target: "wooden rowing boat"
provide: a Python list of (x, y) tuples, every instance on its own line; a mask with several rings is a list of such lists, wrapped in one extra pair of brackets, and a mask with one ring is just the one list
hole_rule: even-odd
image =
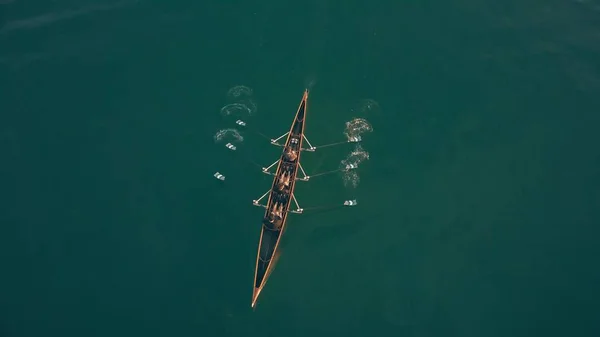
[[(300, 207), (294, 195), (295, 186), (297, 181), (308, 181), (311, 176), (307, 176), (300, 162), (301, 152), (306, 151), (312, 152), (317, 149), (309, 142), (304, 133), (305, 129), (309, 91), (305, 90), (289, 131), (276, 139), (271, 139), (272, 144), (283, 147), (283, 151), (278, 159), (268, 167), (262, 168), (263, 172), (274, 176), (271, 188), (258, 199), (253, 201), (253, 205), (266, 208), (262, 222), (256, 262), (251, 307), (255, 307), (259, 296), (265, 285), (274, 267), (282, 236), (285, 230), (289, 213), (303, 213), (304, 209)], [(341, 171), (355, 169), (356, 165), (350, 165), (343, 168), (315, 175), (316, 176)], [(355, 137), (346, 141), (325, 145), (323, 147), (344, 143), (361, 141), (360, 137)], [(342, 206), (356, 206), (356, 200), (345, 200)], [(260, 201), (265, 198), (269, 198), (266, 204), (261, 204)], [(287, 137), (284, 145), (278, 142), (285, 137)], [(238, 121), (238, 125), (245, 125), (244, 121)], [(309, 147), (303, 148), (304, 141)], [(275, 172), (269, 172), (275, 166)], [(291, 208), (293, 203), (296, 208)]]
[[(307, 108), (308, 90), (305, 91), (289, 131), (281, 156), (278, 161), (276, 173), (270, 190), (262, 225), (256, 262), (253, 293), (252, 298), (252, 307), (255, 307), (259, 295), (266, 283), (270, 272), (274, 266), (274, 258), (279, 247), (282, 235), (285, 229), (292, 199), (297, 203), (293, 194), (296, 183), (296, 179), (300, 166), (300, 159), (303, 140)], [(302, 212), (302, 208), (298, 207), (294, 212)]]

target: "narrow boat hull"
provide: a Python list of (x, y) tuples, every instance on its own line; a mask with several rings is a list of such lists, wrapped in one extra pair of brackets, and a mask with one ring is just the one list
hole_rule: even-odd
[[(299, 169), (302, 144), (304, 137), (305, 119), (307, 107), (308, 90), (305, 90), (304, 94), (291, 127), (282, 152), (274, 178), (270, 192), (265, 214), (262, 221), (261, 232), (256, 263), (252, 300), (251, 306), (254, 308), (260, 293), (264, 287), (270, 274), (274, 267), (282, 235), (285, 229), (295, 186), (297, 173)], [(285, 174), (289, 179), (289, 186), (282, 187), (280, 178)], [(282, 209), (281, 216), (273, 220), (273, 215), (278, 209)], [(296, 157), (289, 155), (288, 151), (294, 151)]]

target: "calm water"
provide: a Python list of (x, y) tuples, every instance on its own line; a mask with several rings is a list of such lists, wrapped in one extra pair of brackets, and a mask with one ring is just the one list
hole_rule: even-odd
[[(598, 244), (600, 217), (600, 4), (599, 0), (502, 1), (346, 1), (316, 0), (292, 3), (277, 1), (46, 1), (0, 0), (0, 335), (8, 337), (79, 336), (600, 336)], [(343, 139), (344, 123), (354, 117), (368, 118), (375, 132), (363, 136), (370, 159), (360, 166), (358, 187), (345, 186), (339, 174), (300, 184), (296, 193), (303, 208), (356, 198), (360, 207), (294, 216), (289, 222), (281, 258), (254, 312), (249, 309), (261, 211), (250, 203), (269, 188), (269, 178), (212, 138), (217, 131), (235, 125), (220, 114), (230, 88), (242, 84), (252, 89), (257, 112), (245, 120), (272, 138), (287, 131), (305, 86), (312, 85), (306, 133), (314, 146)], [(303, 155), (303, 166), (310, 174), (336, 168), (352, 148), (346, 145)], [(265, 166), (275, 160), (279, 150), (249, 132), (238, 152)], [(217, 170), (228, 177), (223, 184), (211, 175)], [(379, 107), (365, 109), (366, 99)]]

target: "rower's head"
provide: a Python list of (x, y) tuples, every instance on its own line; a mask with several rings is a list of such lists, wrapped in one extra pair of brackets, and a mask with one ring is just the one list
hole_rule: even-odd
[(294, 161), (297, 157), (297, 154), (295, 150), (291, 149), (286, 153), (286, 157), (290, 160)]

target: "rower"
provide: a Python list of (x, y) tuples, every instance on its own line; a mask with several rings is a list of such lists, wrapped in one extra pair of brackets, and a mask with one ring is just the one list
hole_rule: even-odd
[(290, 178), (290, 174), (287, 172), (283, 172), (280, 177), (278, 186), (281, 191), (282, 191), (286, 188), (289, 188)]
[(282, 216), (283, 204), (279, 203), (276, 203), (274, 206), (274, 211), (272, 212), (276, 219), (277, 220), (281, 220)]
[(281, 225), (282, 221), (282, 214), (283, 204), (280, 204), (276, 202), (273, 206), (273, 210), (271, 212), (269, 221), (278, 228)]
[(298, 156), (296, 151), (288, 147), (285, 154), (287, 159), (292, 162), (296, 160)]

